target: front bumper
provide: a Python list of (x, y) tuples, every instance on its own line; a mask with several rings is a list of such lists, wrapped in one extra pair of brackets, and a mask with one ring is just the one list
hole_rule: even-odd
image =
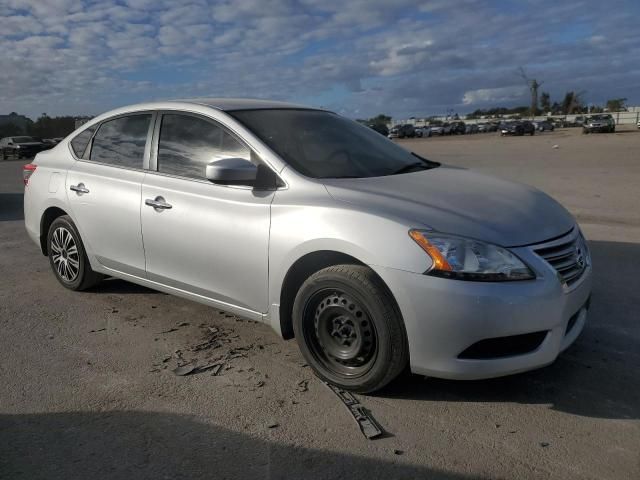
[[(405, 323), (409, 345), (411, 371), (418, 374), (449, 379), (480, 379), (502, 376), (539, 368), (552, 363), (562, 351), (571, 345), (585, 325), (591, 289), (591, 266), (587, 267), (579, 281), (569, 288), (562, 285), (552, 267), (538, 257), (528, 248), (512, 249), (535, 270), (538, 278), (528, 281), (492, 283), (474, 282), (445, 279), (382, 267), (372, 266), (387, 284), (396, 298)], [(478, 359), (460, 358), (461, 353), (481, 340), (535, 333), (546, 332), (544, 339), (534, 350), (522, 354)]]
[(609, 132), (611, 128), (609, 125), (599, 125), (597, 126), (583, 126), (583, 130), (587, 131), (591, 133), (600, 133)]

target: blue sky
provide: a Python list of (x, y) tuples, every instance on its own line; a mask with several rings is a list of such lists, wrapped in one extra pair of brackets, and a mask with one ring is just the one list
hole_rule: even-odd
[(611, 97), (627, 97), (629, 104), (640, 104), (640, 0), (525, 1), (459, 0), (221, 0), (0, 0), (0, 114), (15, 111), (31, 115), (96, 114), (119, 106), (146, 100), (202, 96), (233, 96), (280, 99), (327, 107), (350, 117), (365, 117), (384, 112), (398, 118), (443, 113), (450, 109), (462, 113), (490, 106), (511, 106), (527, 104), (527, 88), (517, 69), (522, 66), (530, 76), (544, 82), (542, 89), (559, 101), (566, 90), (583, 91), (586, 102), (601, 104)]

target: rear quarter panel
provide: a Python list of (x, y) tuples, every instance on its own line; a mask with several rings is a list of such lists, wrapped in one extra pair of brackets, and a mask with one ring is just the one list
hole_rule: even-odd
[(67, 170), (75, 161), (68, 150), (68, 142), (65, 140), (52, 149), (38, 153), (32, 162), (37, 168), (30, 178), (24, 192), (24, 208), (25, 226), (30, 238), (40, 246), (40, 232), (42, 216), (49, 207), (57, 207), (70, 214), (67, 204), (67, 198), (65, 185)]

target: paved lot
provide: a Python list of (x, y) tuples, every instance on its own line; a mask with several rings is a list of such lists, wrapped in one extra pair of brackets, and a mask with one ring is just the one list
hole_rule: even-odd
[[(376, 441), (366, 441), (335, 396), (305, 366), (294, 341), (283, 342), (264, 325), (252, 323), (194, 303), (112, 279), (90, 292), (71, 293), (57, 284), (46, 261), (22, 229), (21, 162), (0, 162), (0, 479), (71, 478), (437, 478), (458, 479), (477, 478), (640, 478), (640, 257), (640, 132), (582, 136), (571, 130), (527, 138), (500, 138), (494, 135), (410, 140), (402, 144), (435, 160), (474, 168), (535, 185), (556, 197), (577, 215), (590, 241), (596, 272), (593, 303), (588, 325), (580, 339), (551, 366), (538, 371), (490, 381), (462, 382), (406, 377), (376, 396), (358, 396), (389, 433)], [(208, 372), (178, 378), (172, 373), (180, 357), (198, 360), (198, 365), (223, 360), (226, 365), (217, 377)]]

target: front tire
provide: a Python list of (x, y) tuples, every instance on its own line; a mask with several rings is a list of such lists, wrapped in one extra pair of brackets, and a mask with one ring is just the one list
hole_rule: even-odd
[(79, 234), (73, 222), (69, 216), (65, 215), (55, 219), (50, 226), (47, 237), (47, 248), (50, 264), (56, 279), (66, 288), (76, 291), (85, 290), (97, 284), (102, 279), (102, 275), (92, 270)]
[(394, 298), (377, 276), (367, 267), (356, 265), (339, 265), (328, 267), (313, 274), (304, 282), (297, 294), (293, 308), (293, 327), (301, 352), (319, 378), (344, 389), (361, 393), (368, 393), (381, 389), (398, 376), (407, 367), (409, 355), (405, 328)]

